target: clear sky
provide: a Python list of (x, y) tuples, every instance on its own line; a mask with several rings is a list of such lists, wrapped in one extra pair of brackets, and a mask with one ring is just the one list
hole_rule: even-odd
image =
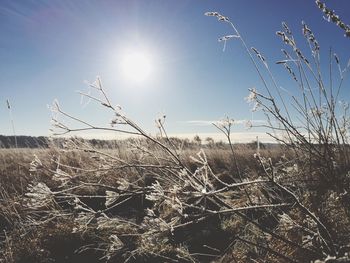
[[(226, 115), (238, 120), (251, 119), (250, 107), (244, 100), (248, 93), (248, 88), (255, 86), (258, 90), (263, 88), (239, 42), (234, 40), (227, 43), (225, 51), (222, 44), (217, 41), (218, 37), (233, 33), (227, 25), (203, 15), (206, 11), (217, 11), (230, 18), (250, 46), (257, 47), (272, 64), (283, 57), (279, 50), (285, 46), (274, 33), (281, 29), (281, 21), (287, 22), (299, 42), (303, 41), (301, 33), (301, 20), (306, 21), (314, 32), (321, 46), (323, 58), (326, 66), (329, 47), (333, 47), (345, 65), (349, 58), (350, 39), (343, 38), (343, 32), (334, 25), (325, 21), (313, 0), (137, 0), (79, 0), (75, 1), (61, 0), (32, 1), (0, 0), (0, 134), (12, 134), (10, 119), (5, 100), (10, 99), (17, 134), (28, 135), (49, 135), (51, 113), (46, 107), (56, 98), (65, 111), (96, 123), (108, 123), (112, 116), (93, 103), (82, 105), (77, 90), (88, 91), (85, 80), (92, 82), (97, 75), (101, 77), (106, 90), (113, 102), (122, 106), (125, 112), (150, 132), (155, 132), (154, 119), (160, 112), (167, 115), (166, 126), (170, 134), (199, 133), (211, 133), (217, 130), (207, 124)], [(121, 62), (129, 50), (146, 51), (153, 69), (143, 82), (130, 81), (123, 73)], [(350, 1), (346, 0), (326, 1), (327, 6), (336, 10), (346, 24), (350, 24)], [(280, 85), (287, 89), (292, 88), (289, 76), (276, 65), (271, 65)], [(350, 91), (348, 86), (342, 97), (349, 101)], [(245, 133), (243, 126), (238, 125), (235, 131)], [(262, 117), (257, 114), (256, 119)]]

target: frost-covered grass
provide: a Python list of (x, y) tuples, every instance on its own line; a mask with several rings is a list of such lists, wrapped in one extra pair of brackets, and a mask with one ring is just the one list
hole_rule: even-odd
[[(325, 249), (317, 223), (296, 204), (296, 200), (265, 175), (271, 164), (276, 173), (274, 181), (292, 190), (302, 204), (311, 209), (331, 233), (334, 241), (338, 246), (348, 242), (349, 220), (348, 195), (332, 189), (320, 189), (318, 177), (306, 176), (302, 168), (286, 162), (294, 157), (293, 152), (281, 146), (268, 150), (261, 150), (260, 155), (254, 157), (255, 150), (242, 147), (235, 157), (240, 169), (240, 178), (229, 147), (194, 147), (183, 149), (181, 161), (188, 170), (172, 165), (163, 153), (154, 158), (153, 154), (157, 148), (154, 144), (149, 145), (146, 140), (131, 140), (117, 150), (95, 150), (82, 141), (74, 140), (68, 143), (70, 149), (14, 150), (1, 150), (1, 173), (0, 180), (2, 188), (1, 217), (1, 247), (4, 262), (91, 262), (197, 262), (246, 262), (254, 256), (258, 262), (305, 262), (322, 257)], [(153, 153), (148, 156), (146, 149)]]

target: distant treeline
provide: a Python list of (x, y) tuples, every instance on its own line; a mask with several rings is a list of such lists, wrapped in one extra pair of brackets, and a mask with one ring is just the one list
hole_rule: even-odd
[(29, 136), (8, 136), (0, 135), (0, 148), (15, 148), (16, 146), (16, 139), (17, 141), (17, 147), (20, 148), (47, 148), (48, 146), (48, 138), (46, 137), (41, 136), (37, 137)]
[[(18, 137), (0, 135), (0, 148), (16, 148), (16, 139), (17, 141), (17, 148), (48, 148), (50, 144), (61, 148), (68, 138), (52, 138), (41, 136), (37, 137), (33, 136), (16, 136)], [(212, 138), (208, 137), (203, 140), (196, 135), (192, 140), (187, 138), (183, 139), (174, 137), (170, 139), (174, 145), (182, 146), (184, 148), (195, 148), (199, 146), (206, 148), (222, 148), (220, 149), (228, 148), (229, 150), (229, 145), (223, 141), (215, 142)], [(74, 137), (74, 140), (84, 141), (94, 147), (104, 149), (115, 149), (120, 147), (129, 141), (135, 140), (135, 138), (131, 138), (122, 140), (112, 140), (90, 139), (83, 139), (78, 137)], [(243, 143), (235, 144), (245, 147), (243, 148), (257, 149), (257, 142), (253, 141), (249, 143)], [(260, 149), (271, 148), (276, 147), (277, 144), (266, 144), (260, 143)]]
[[(0, 148), (16, 148), (16, 143), (18, 148), (48, 148), (51, 144), (60, 147), (68, 140), (65, 138), (51, 138), (43, 136), (36, 137), (34, 136), (8, 136), (0, 135)], [(95, 147), (100, 148), (117, 148), (121, 141), (111, 140), (105, 140), (93, 139), (87, 140), (80, 138), (74, 138), (74, 140), (84, 141)]]

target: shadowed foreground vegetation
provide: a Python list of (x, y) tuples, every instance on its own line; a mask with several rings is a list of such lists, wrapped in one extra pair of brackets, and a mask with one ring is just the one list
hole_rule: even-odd
[[(183, 149), (181, 162), (201, 180), (205, 181), (207, 192), (201, 187), (198, 192), (185, 190), (192, 185), (177, 188), (181, 180), (176, 167), (169, 168), (161, 161), (152, 164), (151, 157), (147, 156), (146, 149), (157, 150), (157, 146), (144, 140), (130, 140), (118, 149), (108, 150), (95, 149), (87, 142), (73, 139), (67, 142), (70, 147), (63, 150), (55, 147), (48, 149), (0, 149), (0, 178), (1, 192), (0, 215), (2, 262), (191, 262), (307, 262), (327, 257), (321, 234), (315, 222), (297, 206), (293, 197), (266, 180), (266, 167), (261, 162), (273, 165), (279, 180), (296, 193), (299, 200), (319, 218), (330, 233), (339, 258), (345, 257), (349, 251), (350, 214), (348, 189), (350, 181), (347, 175), (342, 180), (342, 184), (326, 185), (315, 175), (306, 173), (296, 166), (291, 167), (284, 161), (293, 158), (294, 154), (282, 146), (267, 150), (261, 150), (258, 158), (255, 150), (240, 146), (233, 146), (238, 150), (234, 161), (230, 149), (206, 146), (203, 152), (199, 145)], [(204, 158), (207, 162), (198, 169), (198, 161)], [(159, 160), (167, 155), (158, 155)], [(235, 162), (239, 164), (238, 172)]]

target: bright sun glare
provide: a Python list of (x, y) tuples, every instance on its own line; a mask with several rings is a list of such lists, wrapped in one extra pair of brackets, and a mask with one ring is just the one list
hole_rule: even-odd
[(153, 70), (152, 60), (150, 55), (148, 53), (140, 51), (132, 51), (127, 53), (126, 52), (121, 62), (121, 69), (124, 76), (127, 80), (127, 81), (139, 83), (145, 81), (150, 78), (150, 76)]

